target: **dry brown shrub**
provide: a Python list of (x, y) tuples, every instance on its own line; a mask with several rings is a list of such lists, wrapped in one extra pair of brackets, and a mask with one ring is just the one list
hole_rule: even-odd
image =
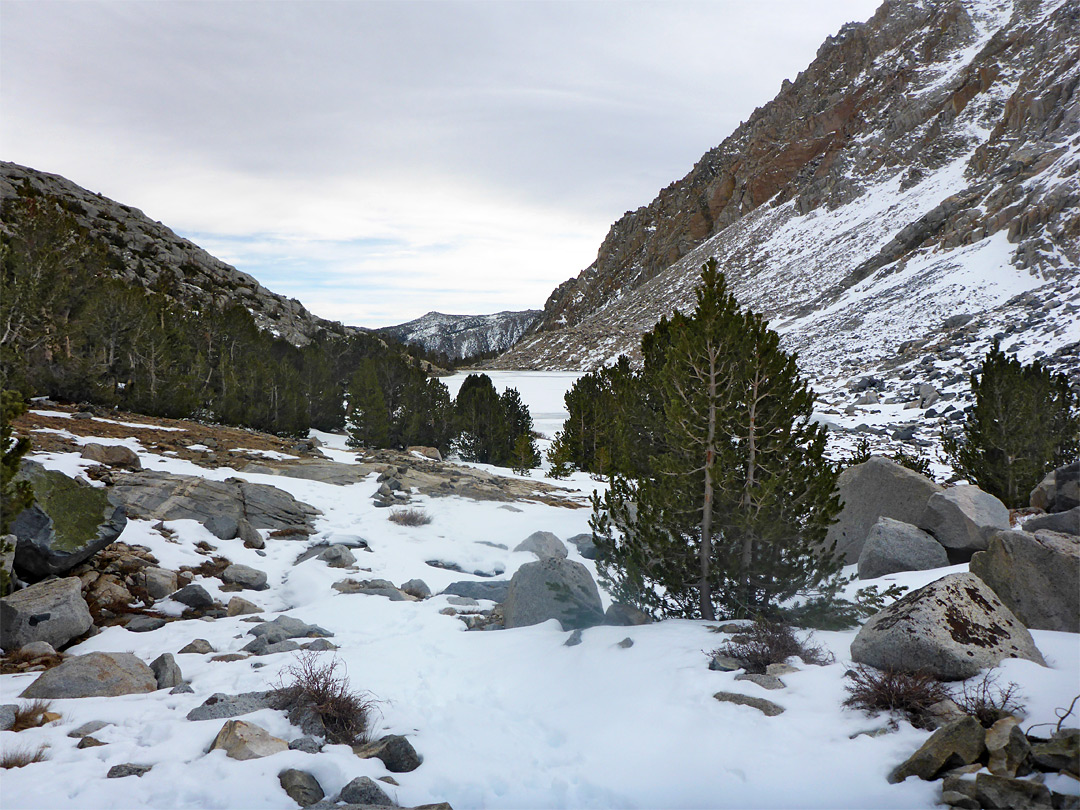
[(1003, 688), (997, 685), (997, 675), (991, 671), (987, 671), (979, 681), (972, 683), (966, 682), (962, 685), (960, 693), (952, 697), (964, 713), (975, 717), (985, 728), (989, 728), (1001, 718), (1012, 715), (1020, 715), (1025, 707), (1020, 701), (1022, 696), (1016, 683), (1009, 681)]
[(949, 689), (932, 675), (924, 672), (908, 672), (876, 669), (865, 665), (859, 665), (845, 674), (852, 681), (844, 686), (850, 696), (842, 703), (846, 707), (859, 709), (869, 714), (887, 712), (901, 715), (917, 728), (929, 728), (930, 707), (952, 697)]
[(764, 674), (769, 664), (782, 663), (795, 655), (808, 664), (821, 665), (832, 663), (833, 656), (821, 646), (811, 642), (812, 634), (803, 642), (790, 626), (763, 620), (758, 620), (712, 652), (712, 656), (718, 655), (733, 658), (740, 662), (748, 673)]
[(323, 662), (316, 651), (302, 651), (297, 654), (296, 662), (283, 670), (274, 691), (277, 705), (282, 708), (288, 708), (306, 703), (311, 705), (322, 719), (330, 743), (353, 745), (367, 742), (369, 720), (377, 701), (368, 693), (352, 691), (348, 676), (338, 671), (343, 662), (336, 658)]
[(47, 748), (43, 743), (35, 748), (29, 747), (21, 747), (0, 753), (0, 769), (20, 768), (30, 764), (44, 761), (48, 759)]
[(14, 723), (11, 730), (16, 732), (41, 726), (45, 722), (44, 715), (51, 710), (52, 706), (51, 702), (46, 700), (34, 700), (30, 703), (16, 707)]
[(430, 524), (432, 521), (431, 517), (421, 510), (417, 509), (398, 509), (391, 512), (388, 519), (393, 522), (399, 525), (412, 527)]

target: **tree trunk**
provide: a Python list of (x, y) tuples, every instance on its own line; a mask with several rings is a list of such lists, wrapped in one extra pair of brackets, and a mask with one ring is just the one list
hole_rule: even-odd
[(699, 605), (702, 619), (715, 620), (715, 614), (712, 601), (710, 575), (712, 548), (712, 517), (713, 491), (712, 468), (715, 458), (717, 372), (715, 352), (710, 344), (707, 348), (709, 359), (708, 395), (708, 418), (705, 453), (703, 507), (702, 511), (700, 553), (701, 580), (699, 586)]
[[(744, 513), (748, 513), (751, 506), (750, 494), (756, 478), (756, 457), (757, 453), (756, 432), (756, 412), (759, 378), (755, 375), (750, 388), (747, 439), (747, 462), (745, 483), (740, 505)], [(739, 592), (738, 599), (741, 605), (749, 607), (750, 597), (750, 581), (753, 556), (753, 534), (748, 530), (743, 538), (740, 559), (739, 582)]]

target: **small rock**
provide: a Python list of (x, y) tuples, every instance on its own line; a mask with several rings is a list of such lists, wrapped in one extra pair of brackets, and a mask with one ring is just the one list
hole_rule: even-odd
[(68, 738), (81, 738), (94, 733), (112, 724), (108, 722), (99, 720), (97, 721), (90, 721), (80, 726), (67, 734)]
[(737, 705), (742, 705), (757, 709), (769, 717), (777, 716), (785, 711), (784, 707), (767, 700), (735, 693), (721, 691), (714, 694), (714, 698), (722, 702), (733, 703)]
[(734, 680), (741, 681), (750, 681), (768, 690), (785, 689), (785, 685), (780, 678), (773, 675), (765, 674), (745, 673), (736, 676)]
[(107, 744), (90, 735), (84, 735), (76, 746), (79, 750), (94, 747), (99, 747)]
[(985, 742), (989, 755), (988, 768), (992, 774), (1011, 778), (1026, 775), (1031, 769), (1026, 765), (1031, 753), (1031, 745), (1019, 726), (1019, 720), (1012, 716), (1006, 716), (995, 722), (991, 728), (986, 730)]
[(947, 767), (975, 763), (985, 751), (985, 730), (974, 717), (967, 716), (940, 728), (907, 760), (889, 774), (888, 781), (893, 784), (901, 782), (914, 775), (926, 780), (932, 780)]
[(265, 541), (260, 532), (256, 529), (245, 519), (242, 518), (237, 521), (238, 529), (237, 535), (242, 541), (245, 547), (257, 550), (265, 549)]
[(1033, 781), (1002, 777), (979, 772), (975, 780), (975, 797), (981, 807), (988, 808), (1049, 808), (1053, 806), (1050, 790), (1044, 785)]
[(766, 670), (766, 674), (772, 676), (779, 676), (800, 671), (799, 667), (784, 663), (776, 663), (767, 665)]
[(273, 708), (275, 703), (272, 692), (267, 691), (230, 695), (222, 693), (215, 693), (202, 704), (190, 711), (186, 716), (187, 721), (195, 721), (231, 718), (267, 708)]
[(1080, 729), (1063, 729), (1054, 733), (1049, 741), (1035, 742), (1032, 746), (1031, 755), (1033, 761), (1040, 770), (1049, 771), (1066, 771), (1080, 779)]
[(167, 621), (161, 617), (139, 614), (132, 617), (125, 625), (125, 629), (131, 632), (148, 632), (159, 629), (167, 624)]
[(133, 470), (141, 470), (141, 463), (139, 457), (134, 451), (124, 445), (104, 445), (97, 443), (86, 443), (81, 450), (81, 457), (107, 466)]
[(330, 546), (320, 553), (316, 558), (327, 563), (328, 567), (337, 568), (345, 568), (356, 564), (356, 558), (346, 546), (339, 544), (335, 544)]
[(23, 645), (18, 651), (20, 656), (28, 658), (32, 658), (57, 655), (57, 652), (53, 646), (45, 641), (36, 641)]
[(387, 806), (393, 806), (394, 804), (384, 791), (369, 777), (357, 777), (344, 786), (336, 799), (352, 805)]
[(182, 673), (171, 653), (164, 653), (150, 663), (150, 667), (154, 674), (159, 689), (176, 687), (183, 683)]
[(339, 649), (339, 647), (323, 637), (306, 644), (301, 645), (301, 649), (315, 651), (331, 651)]
[(559, 558), (567, 557), (567, 548), (558, 537), (551, 532), (536, 531), (512, 549), (516, 552), (531, 552), (541, 559), (554, 557)]
[(306, 807), (323, 799), (325, 795), (320, 785), (313, 775), (305, 771), (294, 769), (288, 769), (279, 773), (278, 777), (280, 785), (290, 797), (301, 807)]
[(618, 603), (612, 603), (604, 613), (604, 624), (610, 626), (638, 626), (651, 623), (652, 619), (645, 613), (629, 605)]
[(305, 753), (314, 754), (321, 752), (322, 746), (317, 739), (311, 736), (304, 736), (289, 742), (289, 749), (301, 751)]
[(146, 566), (141, 573), (142, 583), (148, 594), (154, 599), (162, 599), (177, 591), (178, 585), (178, 580), (175, 572), (155, 566)]
[(402, 591), (421, 600), (429, 598), (432, 594), (429, 586), (422, 579), (413, 579), (404, 583), (401, 587)]
[(189, 683), (182, 683), (170, 689), (169, 695), (184, 694), (193, 694), (194, 690)]
[(737, 659), (721, 655), (714, 655), (710, 660), (709, 669), (713, 671), (731, 672), (740, 670), (744, 668), (744, 664)]
[(194, 640), (178, 651), (178, 654), (207, 654), (216, 652), (215, 648), (206, 640), (200, 638)]
[(196, 583), (192, 583), (182, 588), (171, 595), (171, 599), (194, 609), (203, 609), (212, 607), (214, 603), (213, 599), (203, 586)]
[(617, 645), (619, 648), (626, 649), (631, 648), (634, 644), (634, 640), (628, 637), (620, 641)]
[(353, 748), (354, 753), (361, 758), (370, 758), (374, 757), (380, 759), (388, 770), (394, 773), (409, 772), (418, 768), (422, 761), (411, 744), (403, 735), (389, 735), (373, 743)]
[(246, 565), (233, 563), (223, 570), (220, 577), (223, 582), (240, 586), (242, 588), (254, 590), (264, 590), (268, 588), (266, 573)]
[(447, 597), (448, 604), (461, 607), (477, 607), (479, 604), (477, 600), (473, 598), (452, 595)]
[(251, 602), (238, 596), (235, 596), (230, 599), (226, 609), (226, 616), (231, 617), (256, 614), (260, 612), (258, 606)]
[(107, 778), (122, 778), (130, 776), (135, 776), (140, 777), (151, 770), (153, 766), (149, 765), (140, 765), (129, 763), (112, 766), (107, 773)]
[(571, 632), (569, 636), (564, 643), (564, 646), (569, 647), (580, 645), (582, 642), (582, 629), (576, 629)]
[(17, 712), (19, 707), (15, 704), (4, 704), (0, 706), (0, 731), (6, 731), (11, 729), (14, 725)]
[(270, 734), (264, 729), (250, 722), (239, 720), (228, 720), (222, 727), (208, 751), (223, 749), (228, 757), (239, 760), (248, 760), (262, 757), (288, 750), (287, 742)]

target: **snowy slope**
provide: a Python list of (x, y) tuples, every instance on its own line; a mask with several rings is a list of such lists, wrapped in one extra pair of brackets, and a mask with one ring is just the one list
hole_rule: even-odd
[(453, 359), (460, 359), (488, 353), (505, 351), (514, 345), (536, 322), (540, 314), (539, 310), (506, 311), (488, 315), (471, 316), (465, 315), (449, 315), (433, 311), (417, 319), (399, 325), (378, 329), (378, 333), (388, 335), (401, 342), (420, 346), (427, 350), (447, 355)]

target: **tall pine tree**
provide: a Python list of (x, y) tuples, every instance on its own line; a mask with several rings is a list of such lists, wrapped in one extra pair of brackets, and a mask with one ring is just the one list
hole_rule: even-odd
[(645, 339), (655, 376), (645, 376), (636, 392), (631, 388), (622, 396), (642, 396), (652, 387), (658, 409), (651, 475), (624, 476), (616, 481), (603, 501), (595, 500), (594, 530), (600, 551), (599, 572), (618, 594), (659, 615), (714, 617), (755, 615), (772, 611), (783, 601), (835, 571), (838, 563), (816, 551), (838, 509), (834, 469), (825, 458), (825, 430), (811, 420), (813, 393), (799, 375), (794, 356), (780, 349), (778, 337), (759, 316), (740, 308), (712, 259), (703, 268), (696, 309), (689, 317), (677, 314), (661, 326), (663, 334)]

